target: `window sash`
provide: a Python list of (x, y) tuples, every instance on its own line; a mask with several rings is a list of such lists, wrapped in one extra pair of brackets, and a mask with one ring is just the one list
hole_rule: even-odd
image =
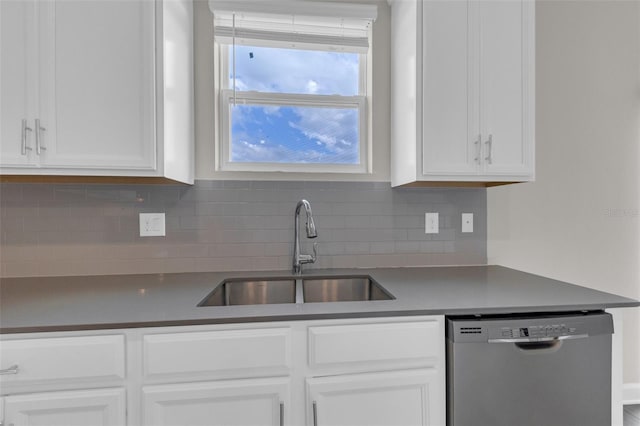
[(242, 105), (289, 106), (357, 109), (359, 117), (358, 123), (359, 141), (359, 164), (303, 163), (231, 162), (231, 140), (232, 114), (231, 110), (234, 100), (234, 91), (229, 89), (225, 89), (220, 92), (221, 129), (220, 170), (227, 171), (259, 171), (304, 172), (327, 173), (369, 173), (367, 136), (366, 113), (366, 96), (358, 96), (314, 95), (252, 92), (235, 91), (235, 102)]
[[(232, 52), (233, 46), (226, 44), (218, 44), (220, 54), (219, 56), (220, 76), (219, 87), (222, 89), (229, 89), (233, 91), (233, 86), (228, 82), (230, 81), (229, 76), (231, 73), (232, 63)], [(358, 78), (359, 84), (358, 90), (360, 96), (367, 96), (367, 54), (359, 54), (359, 74)], [(267, 46), (260, 46), (263, 47), (284, 48), (281, 43), (277, 43)], [(313, 97), (317, 95), (309, 95)]]

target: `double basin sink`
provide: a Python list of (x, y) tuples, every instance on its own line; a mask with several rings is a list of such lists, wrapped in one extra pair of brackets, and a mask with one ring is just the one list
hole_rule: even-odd
[(389, 292), (369, 276), (363, 275), (356, 276), (306, 277), (262, 278), (235, 278), (224, 280), (208, 295), (197, 306), (218, 306), (301, 303), (388, 300), (395, 299)]

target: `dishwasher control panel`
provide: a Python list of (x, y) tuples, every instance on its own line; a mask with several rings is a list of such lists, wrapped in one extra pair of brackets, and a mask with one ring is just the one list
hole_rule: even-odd
[[(524, 341), (534, 342), (555, 339), (568, 339), (592, 335), (610, 333), (614, 330), (610, 314), (602, 312), (590, 312), (588, 313), (575, 313), (571, 315), (546, 315), (536, 316), (532, 315), (522, 316), (515, 315), (511, 316), (502, 315), (495, 317), (451, 317), (447, 319), (447, 338), (452, 341), (459, 342)], [(603, 316), (609, 319), (605, 321), (600, 320)], [(606, 326), (602, 326), (603, 322)]]
[(515, 328), (509, 327), (501, 327), (501, 338), (526, 338), (549, 337), (556, 337), (574, 335), (578, 333), (578, 325), (574, 323), (575, 324), (569, 326), (565, 323), (558, 323), (560, 324), (540, 325), (533, 325)]

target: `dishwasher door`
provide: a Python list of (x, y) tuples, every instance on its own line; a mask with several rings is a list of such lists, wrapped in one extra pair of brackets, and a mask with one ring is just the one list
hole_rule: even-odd
[(611, 337), (613, 326), (611, 315), (601, 312), (592, 314), (555, 316), (495, 318), (489, 319), (447, 319), (447, 425), (452, 426), (611, 426)]

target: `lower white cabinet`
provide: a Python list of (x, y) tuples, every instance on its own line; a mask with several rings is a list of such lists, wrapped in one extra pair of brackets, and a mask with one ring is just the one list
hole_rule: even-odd
[(125, 390), (121, 388), (114, 389), (102, 389), (50, 392), (34, 393), (19, 395), (11, 395), (4, 398), (4, 425), (55, 426), (121, 426), (126, 424)]
[(285, 424), (286, 410), (290, 409), (290, 380), (286, 378), (269, 378), (271, 379), (238, 380), (214, 382), (176, 384), (143, 387), (143, 425), (150, 426), (251, 426), (257, 425), (268, 426), (279, 426)]
[(435, 369), (422, 369), (405, 371), (321, 377), (307, 379), (307, 424), (315, 426), (375, 426), (412, 426), (445, 425), (444, 411), (440, 408), (444, 405), (444, 386), (440, 372)]
[(0, 339), (0, 425), (92, 426), (96, 425), (141, 426), (339, 426), (445, 426), (445, 353), (443, 316), (407, 316), (388, 318), (371, 318), (230, 324), (5, 335)]

